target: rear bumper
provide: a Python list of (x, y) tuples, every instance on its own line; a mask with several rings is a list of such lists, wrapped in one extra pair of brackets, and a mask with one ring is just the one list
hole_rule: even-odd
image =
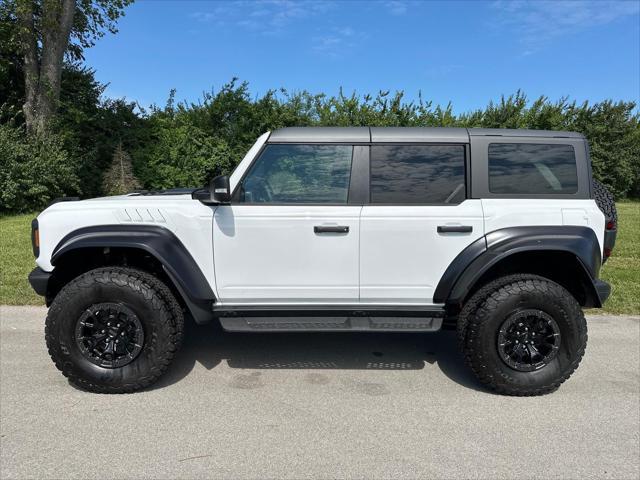
[(597, 279), (594, 282), (594, 286), (599, 299), (601, 306), (607, 300), (610, 295), (611, 291), (611, 286), (607, 283), (601, 280)]
[(36, 293), (41, 296), (46, 296), (47, 292), (48, 284), (51, 277), (51, 272), (46, 272), (37, 266), (34, 270), (32, 270), (28, 277), (29, 282)]

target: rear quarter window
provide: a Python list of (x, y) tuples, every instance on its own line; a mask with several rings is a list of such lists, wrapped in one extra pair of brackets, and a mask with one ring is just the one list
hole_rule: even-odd
[(575, 194), (578, 190), (578, 181), (575, 150), (572, 145), (547, 144), (500, 143), (491, 143), (488, 147), (489, 192), (499, 194)]

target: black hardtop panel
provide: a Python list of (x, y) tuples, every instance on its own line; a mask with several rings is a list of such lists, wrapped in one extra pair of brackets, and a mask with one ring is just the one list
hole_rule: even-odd
[(480, 128), (469, 128), (468, 132), (470, 136), (492, 136), (515, 137), (522, 137), (555, 138), (574, 138), (581, 139), (585, 137), (581, 134), (576, 132), (544, 130), (516, 129), (481, 128)]
[(441, 143), (469, 143), (469, 136), (466, 128), (449, 128), (427, 127), (371, 127), (371, 140), (375, 143), (418, 143), (422, 142)]
[(486, 137), (495, 136), (515, 138), (550, 138), (561, 138), (584, 139), (583, 135), (576, 132), (541, 130), (484, 128), (409, 127), (287, 127), (272, 131), (267, 143), (413, 143), (469, 143), (471, 137)]
[(290, 143), (340, 143), (344, 142), (365, 143), (370, 142), (370, 131), (369, 127), (289, 127), (276, 130), (269, 136), (268, 143), (279, 143), (283, 142)]
[(465, 128), (402, 127), (288, 127), (276, 130), (269, 136), (268, 143), (341, 143), (345, 142), (362, 143), (418, 143), (422, 142), (443, 143), (469, 143), (469, 136)]

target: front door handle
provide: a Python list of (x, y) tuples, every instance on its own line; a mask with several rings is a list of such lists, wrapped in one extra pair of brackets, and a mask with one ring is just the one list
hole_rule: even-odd
[(437, 233), (469, 233), (473, 230), (472, 226), (462, 225), (442, 225), (437, 227)]
[(326, 225), (321, 226), (314, 226), (314, 233), (318, 234), (319, 233), (349, 233), (349, 226)]

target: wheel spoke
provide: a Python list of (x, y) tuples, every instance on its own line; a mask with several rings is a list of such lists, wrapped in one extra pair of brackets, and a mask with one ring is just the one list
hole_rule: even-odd
[(533, 363), (535, 359), (539, 357), (543, 358), (539, 351), (538, 350), (535, 346), (531, 344), (527, 346), (528, 353), (529, 351), (530, 361)]

